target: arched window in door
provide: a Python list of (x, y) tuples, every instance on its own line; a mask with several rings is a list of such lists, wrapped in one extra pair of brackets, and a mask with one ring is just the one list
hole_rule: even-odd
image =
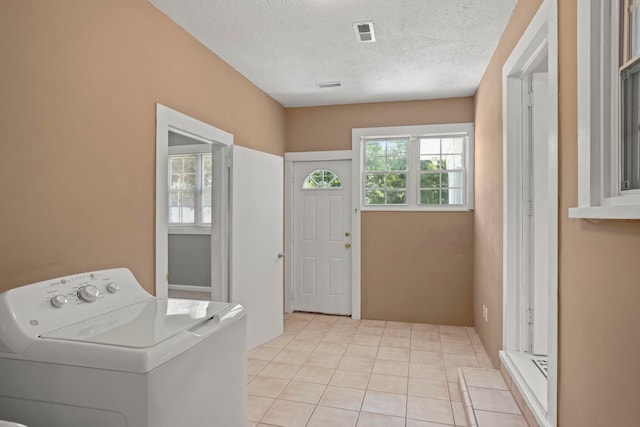
[(332, 171), (323, 169), (319, 169), (312, 172), (307, 176), (303, 183), (302, 189), (342, 189), (342, 183), (339, 177)]

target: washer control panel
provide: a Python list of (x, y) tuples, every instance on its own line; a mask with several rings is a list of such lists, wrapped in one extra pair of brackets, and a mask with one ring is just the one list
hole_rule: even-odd
[[(16, 324), (14, 326), (0, 329), (0, 353), (8, 351), (20, 353), (28, 346), (29, 340), (36, 339), (42, 334), (106, 313), (137, 302), (153, 298), (137, 281), (131, 272), (126, 267), (72, 275), (31, 284), (12, 289), (0, 294), (0, 325)], [(11, 336), (4, 336), (3, 332), (12, 331)]]
[(94, 303), (104, 298), (117, 293), (121, 288), (119, 281), (106, 271), (103, 271), (71, 276), (51, 281), (45, 289), (45, 298), (48, 299), (52, 307), (59, 308), (63, 308), (69, 304), (73, 304)]

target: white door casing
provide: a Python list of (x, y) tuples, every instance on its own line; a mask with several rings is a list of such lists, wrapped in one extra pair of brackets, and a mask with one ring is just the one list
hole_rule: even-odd
[[(503, 193), (503, 349), (500, 353), (500, 359), (510, 374), (540, 426), (551, 427), (557, 426), (558, 342), (558, 199), (558, 114), (558, 57), (557, 0), (544, 0), (533, 19), (503, 66)], [(548, 251), (539, 257), (546, 257), (547, 271), (545, 280), (547, 287), (546, 304), (548, 372), (547, 379), (540, 385), (526, 377), (523, 370), (518, 369), (517, 357), (522, 354), (520, 320), (521, 296), (527, 289), (522, 287), (523, 250), (526, 240), (524, 222), (528, 220), (526, 205), (523, 201), (523, 195), (528, 189), (523, 168), (529, 144), (527, 140), (527, 124), (524, 118), (523, 85), (527, 78), (542, 68), (547, 68), (546, 99), (538, 101), (547, 118), (546, 135), (535, 142), (546, 140), (546, 155), (538, 154), (546, 166), (546, 179), (537, 186), (546, 186), (546, 209), (540, 209), (533, 213), (546, 217), (546, 230), (535, 232), (545, 234)], [(530, 252), (536, 251), (531, 244)], [(530, 295), (535, 302), (536, 295)], [(544, 227), (540, 221), (538, 228)]]
[(281, 255), (283, 242), (283, 162), (282, 157), (234, 145), (232, 167), (232, 256), (230, 301), (243, 305), (247, 312), (247, 348), (251, 349), (282, 334), (283, 330), (283, 264)]
[[(350, 315), (352, 306), (351, 267), (351, 160), (334, 160), (333, 161), (295, 162), (293, 169), (293, 303), (293, 310), (346, 315)], [(308, 175), (318, 170), (327, 170), (333, 172), (340, 180), (341, 188), (330, 188), (304, 189), (303, 184)]]
[(229, 236), (225, 232), (228, 227), (228, 195), (229, 187), (228, 174), (224, 164), (224, 154), (233, 143), (233, 135), (213, 126), (160, 104), (156, 104), (156, 215), (155, 292), (157, 297), (166, 298), (168, 294), (168, 179), (169, 131), (175, 132), (204, 143), (211, 144), (214, 155), (214, 187), (212, 191), (213, 201), (223, 205), (216, 209), (212, 219), (212, 231), (215, 236), (211, 242), (212, 264), (212, 286), (204, 289), (212, 291), (212, 296), (223, 301), (228, 301)]
[(531, 194), (533, 203), (531, 215), (532, 248), (532, 266), (530, 304), (532, 316), (531, 341), (531, 353), (539, 355), (547, 355), (548, 349), (548, 293), (549, 283), (548, 254), (553, 251), (549, 242), (549, 197), (554, 195), (548, 194), (548, 109), (548, 73), (534, 73), (531, 78), (532, 97), (531, 126), (532, 130), (531, 141), (531, 156), (533, 175)]

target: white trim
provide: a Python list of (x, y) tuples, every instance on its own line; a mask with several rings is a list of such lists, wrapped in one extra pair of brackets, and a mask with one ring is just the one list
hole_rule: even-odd
[[(228, 200), (229, 179), (228, 170), (225, 166), (227, 151), (224, 147), (233, 145), (233, 135), (208, 124), (167, 107), (156, 103), (156, 205), (155, 290), (156, 296), (166, 298), (168, 294), (168, 214), (167, 210), (168, 202), (167, 184), (168, 180), (168, 134), (170, 130), (200, 141), (221, 146), (221, 151), (218, 156), (217, 167), (222, 194), (219, 194), (220, 200)], [(229, 229), (229, 214), (228, 209), (221, 212), (215, 225), (221, 232), (216, 240), (212, 239), (212, 246), (215, 244), (222, 257), (212, 259), (212, 282), (220, 282), (221, 292), (220, 299), (224, 301), (228, 300), (230, 277), (230, 235), (224, 232)]]
[(548, 85), (551, 103), (549, 115), (553, 118), (548, 124), (548, 129), (551, 141), (548, 152), (549, 166), (556, 166), (549, 170), (548, 180), (549, 190), (556, 190), (555, 196), (549, 203), (549, 211), (553, 210), (555, 220), (548, 223), (549, 229), (548, 237), (550, 246), (555, 249), (555, 254), (550, 254), (548, 260), (548, 268), (551, 279), (548, 298), (549, 303), (548, 310), (549, 321), (548, 368), (547, 403), (547, 419), (551, 427), (555, 427), (557, 423), (557, 410), (558, 400), (557, 396), (558, 376), (558, 259), (559, 255), (558, 228), (559, 208), (558, 204), (559, 184), (558, 173), (559, 169), (558, 142), (558, 96), (559, 92), (558, 79), (558, 9), (557, 0), (545, 0), (543, 7), (547, 7), (548, 55)]
[(596, 219), (609, 219), (613, 220), (630, 219), (634, 218), (636, 219), (640, 218), (640, 206), (633, 205), (625, 206), (622, 205), (618, 206), (601, 206), (585, 207), (569, 208), (569, 218)]
[(456, 212), (456, 211), (463, 212), (467, 212), (473, 210), (465, 206), (459, 205), (439, 205), (427, 206), (421, 205), (417, 206), (405, 205), (365, 205), (360, 207), (361, 211), (366, 212), (376, 212), (374, 211), (386, 212), (391, 211), (396, 212), (427, 211), (433, 211)]
[(342, 160), (352, 159), (352, 150), (336, 150), (334, 151), (326, 151), (304, 152), (295, 152), (285, 153), (284, 158), (285, 162), (308, 161), (319, 161)]
[(210, 142), (208, 145), (202, 144), (171, 146), (168, 147), (168, 153), (171, 155), (202, 154), (206, 154), (211, 152)]
[[(545, 410), (542, 403), (538, 399), (534, 390), (529, 385), (529, 383), (519, 368), (509, 352), (501, 351), (499, 353), (499, 357), (503, 365), (510, 375), (513, 381), (513, 387), (517, 388), (522, 396), (526, 405), (530, 408), (536, 420), (541, 427), (548, 427), (555, 426), (555, 423), (551, 424), (551, 422), (547, 419), (548, 415), (549, 409)], [(548, 401), (551, 401), (550, 396), (548, 394), (547, 397)]]
[(619, 118), (618, 37), (618, 20), (611, 18), (612, 12), (618, 10), (619, 0), (580, 0), (577, 5), (577, 27), (578, 147), (578, 207), (569, 209), (569, 218), (614, 219), (640, 219), (640, 198), (632, 192), (621, 193), (618, 188), (619, 184)]
[(173, 226), (168, 226), (168, 234), (171, 235), (211, 235), (211, 227), (209, 226), (204, 227), (190, 226), (184, 226), (177, 225)]
[(171, 290), (175, 290), (191, 292), (203, 292), (210, 293), (211, 291), (211, 287), (209, 286), (202, 286), (188, 285), (172, 284), (168, 284), (168, 289)]
[[(293, 225), (293, 203), (294, 185), (293, 180), (294, 174), (294, 163), (299, 162), (345, 160), (352, 160), (352, 150), (338, 150), (334, 151), (306, 152), (285, 153), (285, 245), (285, 255), (291, 255), (290, 261), (285, 263), (285, 300), (284, 311), (291, 314), (293, 307), (293, 240), (294, 236)], [(351, 242), (352, 258), (352, 310), (351, 317), (355, 320), (360, 319), (361, 309), (360, 266), (359, 210), (352, 218), (352, 238)], [(358, 226), (356, 231), (356, 216), (358, 220)], [(352, 182), (352, 191), (356, 188)]]
[[(293, 204), (294, 184), (293, 180), (294, 176), (293, 172), (294, 166), (294, 162), (288, 159), (287, 153), (285, 153), (284, 172), (284, 207), (285, 227), (284, 252), (285, 256), (284, 285), (284, 309), (285, 313), (291, 313), (293, 310), (293, 253), (293, 241), (294, 237), (293, 226)], [(291, 261), (287, 255), (291, 255)]]
[[(548, 241), (551, 248), (548, 259), (549, 311), (547, 405), (547, 411), (533, 413), (541, 426), (556, 427), (557, 420), (558, 300), (558, 224), (558, 144), (557, 140), (558, 126), (558, 44), (557, 21), (557, 0), (545, 0), (506, 62), (503, 67), (503, 187), (504, 191), (503, 224), (503, 351), (517, 351), (519, 346), (517, 328), (517, 287), (513, 285), (519, 282), (519, 262), (517, 249), (522, 237), (520, 224), (523, 208), (515, 195), (521, 193), (521, 171), (518, 166), (522, 160), (522, 133), (524, 125), (521, 119), (522, 100), (521, 77), (529, 71), (537, 58), (546, 51), (548, 62), (549, 117), (548, 187)], [(524, 379), (519, 374), (511, 374), (521, 390), (525, 388)]]
[[(475, 124), (471, 122), (426, 125), (359, 128), (352, 129), (352, 143), (354, 179), (353, 184), (353, 206), (363, 211), (393, 211), (397, 212), (408, 211), (469, 211), (474, 209), (474, 156), (475, 152), (474, 145), (474, 132)], [(408, 165), (407, 190), (407, 197), (408, 203), (404, 205), (367, 205), (363, 204), (362, 177), (363, 152), (361, 148), (363, 139), (373, 139), (381, 137), (393, 137), (414, 139), (421, 136), (442, 136), (465, 133), (468, 139), (465, 145), (465, 185), (464, 189), (465, 201), (464, 205), (418, 205), (416, 199), (418, 194), (413, 194), (417, 187), (411, 180), (416, 178), (412, 178), (411, 165)]]

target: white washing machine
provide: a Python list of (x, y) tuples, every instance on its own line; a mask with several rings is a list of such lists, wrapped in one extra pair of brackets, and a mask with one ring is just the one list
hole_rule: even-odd
[(0, 419), (22, 423), (30, 427), (247, 427), (246, 360), (246, 316), (242, 306), (218, 302), (156, 298), (145, 292), (129, 270), (124, 268), (92, 272), (45, 281), (16, 288), (0, 294)]

